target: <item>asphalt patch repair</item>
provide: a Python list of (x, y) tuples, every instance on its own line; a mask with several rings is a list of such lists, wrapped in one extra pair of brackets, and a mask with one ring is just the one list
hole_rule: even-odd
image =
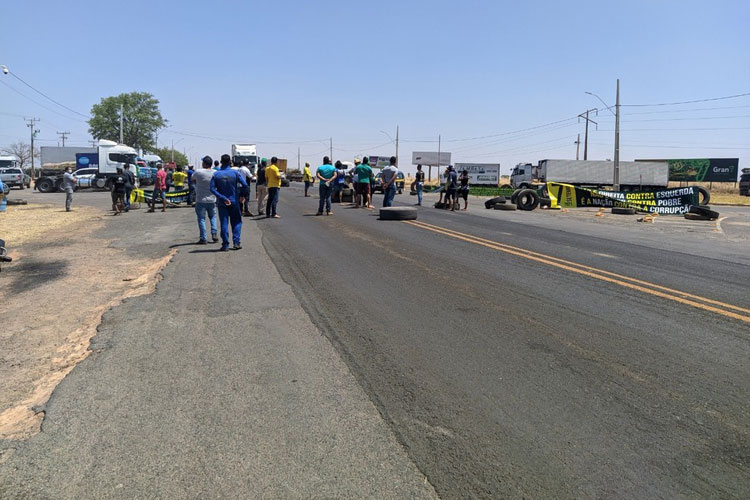
[(3, 312), (3, 327), (0, 331), (0, 344), (4, 345), (0, 358), (0, 439), (26, 439), (39, 432), (44, 414), (44, 406), (57, 385), (90, 352), (90, 343), (105, 311), (127, 298), (153, 292), (160, 272), (174, 254), (175, 249), (160, 259), (135, 259), (123, 249), (111, 247), (111, 240), (96, 237), (96, 232), (104, 227), (110, 219), (99, 209), (82, 207), (69, 214), (53, 206), (31, 205), (2, 214), (3, 234), (15, 262), (5, 266), (0, 274), (0, 300)]

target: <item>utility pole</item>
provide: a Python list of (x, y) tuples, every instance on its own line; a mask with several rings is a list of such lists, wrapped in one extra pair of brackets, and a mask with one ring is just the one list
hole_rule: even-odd
[(593, 123), (598, 127), (598, 123), (594, 121), (589, 118), (589, 112), (595, 112), (598, 116), (598, 109), (596, 108), (586, 110), (586, 111), (578, 116), (579, 119), (584, 119), (586, 123), (585, 128), (584, 151), (584, 160), (587, 160), (588, 140), (588, 136), (589, 122)]
[(395, 154), (397, 162), (397, 166), (398, 165), (399, 149), (399, 127), (397, 124), (396, 139), (395, 143), (396, 145), (396, 150)]
[(91, 144), (92, 148), (96, 148), (97, 141), (95, 140), (89, 140), (91, 141), (87, 141)]
[(438, 144), (437, 171), (436, 175), (438, 182), (439, 185), (440, 183), (440, 173), (441, 153), (441, 136), (440, 134), (438, 140)]
[(576, 160), (579, 160), (580, 139), (580, 132), (577, 136), (577, 140), (575, 141), (576, 147)]
[(174, 139), (172, 140), (171, 153), (171, 162), (174, 163)]
[(300, 154), (300, 149), (298, 146), (298, 171), (301, 171)]
[(35, 123), (41, 120), (33, 117), (27, 120), (27, 125), (30, 129), (30, 145), (31, 167), (32, 177), (35, 177), (34, 152), (35, 154), (34, 145), (34, 141), (35, 137), (39, 130), (35, 128)]
[(120, 144), (123, 144), (123, 120), (124, 108), (122, 104), (121, 103), (120, 110)]
[(618, 192), (620, 189), (620, 182), (619, 159), (620, 154), (619, 147), (619, 137), (620, 115), (620, 83), (618, 77), (617, 81), (616, 94), (616, 102), (615, 109), (616, 107), (615, 121), (615, 134), (614, 157), (614, 167), (613, 190)]
[(70, 132), (68, 131), (64, 132), (55, 132), (59, 135), (60, 135), (62, 142), (62, 147), (65, 147), (65, 141), (68, 135), (70, 135)]
[(332, 136), (330, 139), (330, 154), (329, 158), (332, 164), (334, 163), (333, 156), (333, 151), (332, 140)]

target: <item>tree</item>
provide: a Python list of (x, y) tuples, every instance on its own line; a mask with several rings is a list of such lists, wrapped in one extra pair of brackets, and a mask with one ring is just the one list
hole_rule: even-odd
[[(6, 154), (16, 156), (19, 160), (20, 168), (30, 168), (31, 164), (31, 148), (29, 143), (20, 141), (11, 144), (1, 149), (0, 150), (1, 151)], [(34, 155), (34, 159), (39, 158), (40, 152), (38, 148), (35, 148)]]
[(174, 157), (174, 162), (178, 165), (185, 166), (189, 164), (189, 160), (183, 153), (176, 150), (172, 150), (171, 148), (160, 148), (155, 150), (154, 154), (158, 155), (163, 161), (165, 163), (171, 162)]
[(157, 130), (165, 126), (168, 122), (162, 116), (158, 107), (159, 102), (152, 94), (143, 92), (132, 92), (109, 97), (102, 98), (100, 103), (93, 105), (89, 122), (89, 132), (96, 140), (105, 139), (119, 142), (120, 130), (120, 108), (123, 107), (123, 142), (131, 147), (149, 150), (154, 148), (154, 137)]

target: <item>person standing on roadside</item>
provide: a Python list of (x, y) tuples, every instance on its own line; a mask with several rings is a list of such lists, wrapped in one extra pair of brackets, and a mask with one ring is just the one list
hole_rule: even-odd
[(357, 168), (361, 162), (360, 162), (359, 158), (354, 158), (354, 167), (352, 170), (352, 179), (353, 197), (352, 201), (355, 208), (359, 207), (361, 199), (358, 189), (358, 179)]
[(192, 180), (192, 176), (194, 175), (195, 171), (192, 165), (189, 165), (187, 171), (187, 181), (189, 193), (188, 194), (188, 202), (189, 206), (194, 206), (196, 198), (195, 193), (195, 186)]
[(417, 165), (417, 171), (415, 177), (416, 190), (418, 199), (417, 205), (420, 206), (422, 205), (423, 195), (424, 177), (424, 173), (421, 165)]
[(268, 192), (266, 174), (266, 168), (267, 162), (266, 158), (262, 158), (257, 172), (256, 181), (256, 187), (257, 209), (259, 215), (265, 215), (264, 206), (264, 202)]
[(304, 190), (304, 196), (309, 198), (308, 192), (313, 183), (313, 177), (310, 170), (310, 163), (305, 163), (303, 174), (303, 179), (305, 187)]
[(373, 177), (373, 173), (369, 163), (369, 158), (366, 156), (362, 159), (362, 163), (355, 168), (354, 173), (357, 178), (357, 182), (356, 187), (358, 196), (361, 196), (362, 206), (364, 208), (373, 208), (370, 197), (371, 189), (371, 181)]
[(215, 160), (214, 163), (214, 167), (212, 167), (216, 170), (218, 170), (220, 164), (218, 160)]
[(115, 215), (120, 215), (125, 207), (124, 198), (126, 190), (127, 177), (123, 172), (122, 167), (117, 167), (117, 176), (112, 177), (111, 186), (112, 209)]
[(343, 204), (343, 191), (346, 185), (345, 183), (346, 179), (346, 170), (343, 166), (342, 161), (336, 161), (335, 165), (336, 171), (336, 175), (333, 186), (332, 196), (335, 200), (337, 195), (339, 204)]
[(456, 204), (458, 204), (457, 191), (458, 183), (458, 179), (457, 174), (453, 166), (449, 164), (446, 179), (446, 208), (450, 207), (451, 211), (455, 211)]
[(172, 183), (174, 186), (176, 191), (184, 191), (186, 182), (188, 176), (183, 170), (183, 166), (177, 166), (175, 171), (172, 175)]
[(73, 198), (73, 194), (77, 180), (72, 174), (72, 168), (69, 166), (65, 168), (65, 172), (63, 176), (63, 180), (62, 185), (64, 190), (66, 194), (66, 199), (65, 206), (67, 213), (71, 211), (72, 200)]
[(153, 193), (150, 204), (150, 208), (147, 212), (155, 212), (156, 199), (161, 199), (163, 205), (162, 212), (166, 212), (166, 173), (161, 163), (157, 163), (157, 172), (155, 178)]
[(242, 190), (248, 187), (242, 175), (237, 171), (231, 169), (231, 157), (225, 153), (221, 157), (221, 168), (215, 172), (210, 182), (210, 190), (217, 199), (218, 213), (220, 223), (222, 243), (220, 251), (227, 251), (229, 246), (228, 226), (231, 221), (232, 230), (233, 250), (241, 250), (241, 234), (242, 222), (240, 205), (244, 200), (238, 194), (238, 184)]
[(125, 187), (125, 193), (124, 200), (125, 212), (129, 212), (130, 208), (130, 199), (133, 188), (134, 189), (136, 182), (136, 178), (134, 172), (130, 168), (130, 164), (125, 162), (124, 167), (124, 175), (126, 180)]
[(469, 182), (469, 176), (468, 172), (465, 168), (461, 174), (459, 178), (459, 185), (458, 190), (459, 188), (460, 195), (464, 200), (464, 206), (463, 210), (466, 211), (468, 207)]
[(396, 193), (396, 182), (398, 174), (398, 170), (396, 166), (396, 157), (392, 156), (389, 162), (389, 166), (384, 168), (382, 174), (384, 196), (383, 207), (391, 207)]
[(199, 231), (199, 238), (198, 245), (207, 244), (206, 226), (205, 220), (208, 213), (210, 224), (211, 237), (214, 243), (218, 241), (217, 232), (216, 197), (211, 190), (211, 181), (215, 173), (212, 169), (212, 158), (206, 155), (202, 160), (202, 168), (194, 172), (191, 178), (195, 195), (195, 210), (197, 218)]
[(336, 170), (331, 164), (331, 160), (327, 156), (323, 158), (323, 165), (319, 166), (316, 172), (316, 176), (319, 181), (319, 194), (320, 198), (319, 203), (318, 216), (323, 214), (324, 207), (327, 215), (332, 215), (331, 207), (332, 183), (336, 176)]
[(253, 215), (250, 210), (250, 195), (251, 193), (250, 188), (252, 184), (252, 174), (249, 168), (249, 160), (244, 160), (242, 164), (239, 168), (239, 171), (245, 180), (248, 187), (243, 193), (241, 193), (245, 200), (242, 207), (243, 211), (243, 216), (251, 216)]
[(277, 213), (277, 207), (281, 182), (281, 174), (277, 166), (278, 159), (275, 156), (271, 158), (271, 165), (266, 168), (266, 179), (268, 190), (268, 199), (266, 205), (266, 218), (281, 218)]

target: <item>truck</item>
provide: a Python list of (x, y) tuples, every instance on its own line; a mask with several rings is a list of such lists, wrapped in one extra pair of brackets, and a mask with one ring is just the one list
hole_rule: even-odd
[(259, 162), (257, 152), (257, 148), (255, 144), (231, 144), (232, 166), (239, 167), (246, 161), (248, 162), (251, 172), (255, 172)]
[[(527, 163), (521, 163), (512, 169), (510, 180), (513, 188), (533, 188), (540, 184), (544, 184), (548, 182), (556, 182), (595, 188), (612, 187), (614, 163), (610, 161), (576, 160), (540, 160), (537, 166)], [(620, 189), (624, 191), (662, 189), (668, 186), (669, 168), (668, 162), (642, 162), (620, 162)]]
[(0, 156), (0, 178), (7, 189), (13, 186), (23, 189), (30, 185), (30, 178), (25, 173), (20, 166), (20, 162), (16, 156), (10, 155), (5, 156)]
[(109, 189), (111, 185), (111, 178), (117, 175), (117, 167), (123, 167), (125, 163), (136, 165), (137, 152), (134, 148), (107, 140), (100, 140), (98, 148), (56, 147), (41, 147), (41, 175), (35, 180), (35, 188), (44, 193), (59, 191), (61, 188), (64, 169), (69, 166), (74, 169), (83, 168), (96, 164), (98, 170), (93, 182), (94, 186), (103, 189)]

